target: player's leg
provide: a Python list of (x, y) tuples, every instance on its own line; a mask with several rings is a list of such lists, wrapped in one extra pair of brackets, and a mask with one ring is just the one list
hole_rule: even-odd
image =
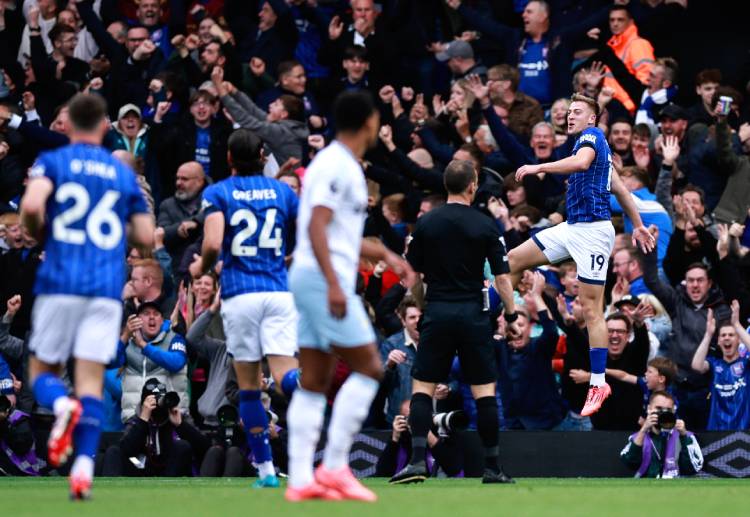
[(463, 304), (462, 311), (458, 316), (464, 323), (461, 328), (457, 351), (463, 379), (471, 386), (472, 395), (475, 400), (477, 411), (477, 430), (484, 449), (484, 461), (483, 483), (511, 483), (512, 479), (505, 475), (499, 463), (499, 431), (498, 404), (496, 392), (497, 369), (494, 344), (492, 340), (492, 324), (487, 314), (480, 305)]
[(539, 232), (517, 247), (509, 251), (508, 256), (511, 278), (514, 289), (518, 284), (525, 270), (549, 263), (558, 262), (569, 255), (565, 247), (565, 241), (567, 225), (563, 223)]
[(278, 486), (269, 440), (268, 423), (267, 415), (261, 401), (261, 377), (262, 373), (260, 363), (263, 354), (260, 335), (264, 311), (264, 293), (249, 293), (235, 296), (223, 301), (221, 311), (227, 338), (227, 350), (232, 356), (239, 389), (239, 414), (245, 428), (248, 446), (252, 452), (255, 462), (258, 467), (258, 479), (254, 486), (258, 488)]
[(32, 354), (29, 361), (29, 378), (36, 401), (42, 407), (52, 410), (56, 418), (51, 431), (48, 443), (48, 463), (55, 468), (65, 462), (72, 451), (73, 431), (80, 417), (82, 410), (78, 401), (68, 397), (68, 391), (60, 377), (61, 365), (65, 363), (71, 354), (77, 329), (81, 316), (81, 301), (79, 297), (63, 295), (40, 295), (35, 301), (32, 313), (32, 332), (29, 343)]
[[(336, 395), (328, 428), (326, 446), (322, 463), (315, 472), (315, 478), (320, 484), (336, 491), (345, 499), (349, 499), (373, 502), (377, 499), (376, 495), (360, 483), (354, 476), (349, 466), (349, 457), (352, 444), (369, 412), (371, 404), (377, 393), (382, 375), (382, 365), (374, 340), (371, 344), (356, 346), (344, 346), (332, 345), (335, 354), (348, 364), (352, 371)], [(350, 303), (347, 311), (354, 310)], [(303, 377), (307, 373), (303, 364)], [(370, 337), (374, 338), (370, 329)]]
[(259, 361), (245, 361), (235, 360), (234, 364), (239, 390), (239, 413), (245, 429), (248, 446), (252, 452), (258, 471), (258, 479), (254, 485), (258, 488), (280, 486), (276, 474), (269, 442), (268, 417), (261, 401), (261, 385), (262, 369)]
[(71, 497), (81, 499), (89, 498), (94, 472), (94, 461), (98, 449), (104, 417), (103, 392), (105, 366), (116, 356), (122, 319), (122, 304), (117, 300), (102, 298), (88, 298), (83, 303), (80, 316), (77, 320), (78, 327), (73, 352), (75, 359), (75, 392), (82, 409), (81, 419), (75, 429), (73, 438), (76, 456), (70, 472)]
[(604, 317), (604, 292), (608, 263), (614, 243), (614, 229), (610, 221), (597, 221), (599, 222), (577, 224), (571, 227), (568, 237), (568, 248), (577, 266), (579, 282), (579, 296), (588, 332), (590, 347), (591, 376), (590, 387), (586, 402), (581, 412), (581, 416), (589, 416), (599, 410), (603, 402), (612, 393), (605, 381), (605, 373), (607, 357), (608, 334)]
[(608, 334), (604, 316), (604, 285), (587, 284), (583, 280), (579, 285), (579, 299), (581, 303), (589, 338), (591, 371), (590, 387), (586, 402), (581, 412), (581, 416), (589, 416), (597, 411), (611, 392), (605, 381), (605, 373), (607, 358)]
[[(317, 348), (300, 346), (299, 353), (299, 361), (301, 369), (300, 386), (294, 391), (287, 413), (287, 423), (289, 430), (288, 454), (289, 458), (289, 477), (286, 498), (290, 501), (298, 501), (315, 498), (333, 499), (340, 498), (337, 492), (324, 488), (315, 481), (313, 466), (315, 453), (322, 429), (327, 401), (325, 394), (329, 388), (337, 358)], [(308, 334), (302, 330), (305, 326), (304, 316), (300, 323), (300, 338), (304, 339)]]
[(325, 394), (329, 387), (337, 359), (329, 353), (328, 345), (322, 336), (325, 322), (331, 319), (327, 304), (327, 287), (322, 277), (315, 271), (298, 269), (293, 266), (290, 272), (290, 285), (299, 315), (297, 330), (299, 345), (300, 385), (293, 393), (287, 412), (287, 423), (289, 430), (288, 452), (289, 460), (289, 475), (288, 486), (285, 496), (288, 501), (296, 502), (311, 499), (342, 499), (338, 493), (321, 485), (314, 479), (313, 462), (323, 423), (327, 400)]
[(408, 465), (392, 477), (390, 482), (394, 484), (423, 482), (428, 474), (426, 463), (427, 437), (432, 423), (433, 407), (433, 396), (437, 384), (447, 380), (456, 351), (455, 341), (457, 325), (455, 313), (458, 304), (433, 302), (427, 304), (419, 329), (420, 340), (412, 370), (412, 395), (410, 407), (409, 422), (412, 439), (412, 455)]
[(105, 416), (104, 406), (102, 400), (105, 365), (103, 363), (84, 359), (76, 359), (75, 368), (75, 390), (82, 409), (82, 413), (79, 421), (75, 428), (73, 436), (74, 447), (76, 456), (70, 471), (71, 498), (85, 499), (89, 497), (94, 474), (95, 457), (98, 450), (102, 426)]
[(297, 386), (299, 381), (299, 362), (296, 356), (297, 352), (297, 335), (298, 315), (296, 311), (292, 294), (288, 292), (267, 293), (265, 300), (265, 308), (263, 322), (260, 329), (263, 354), (267, 359), (271, 375), (273, 379), (278, 392), (290, 397)]

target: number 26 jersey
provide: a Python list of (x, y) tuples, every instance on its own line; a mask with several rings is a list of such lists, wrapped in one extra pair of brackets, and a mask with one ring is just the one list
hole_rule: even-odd
[(239, 294), (259, 292), (275, 292), (288, 290), (285, 261), (287, 236), (297, 216), (298, 199), (289, 186), (277, 180), (259, 175), (246, 176), (232, 176), (204, 189), (202, 206), (207, 216), (218, 211), (224, 214), (225, 228), (221, 256), (223, 263), (221, 275), (221, 295), (224, 300)]
[(28, 174), (31, 178), (46, 177), (53, 183), (53, 191), (47, 200), (44, 251), (44, 259), (38, 270), (34, 290), (35, 294), (65, 294), (92, 297), (105, 297), (119, 300), (125, 280), (126, 222), (135, 214), (149, 212), (132, 170), (120, 161), (112, 157), (106, 149), (95, 145), (76, 143), (40, 155)]

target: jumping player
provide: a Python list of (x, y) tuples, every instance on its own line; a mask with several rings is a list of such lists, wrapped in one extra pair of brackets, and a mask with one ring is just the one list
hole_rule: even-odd
[(250, 130), (239, 129), (232, 133), (228, 141), (228, 159), (233, 176), (208, 187), (203, 193), (203, 209), (206, 215), (201, 256), (190, 265), (191, 276), (198, 278), (207, 272), (221, 254), (223, 265), (221, 276), (222, 317), (227, 338), (227, 350), (232, 355), (239, 388), (239, 411), (259, 473), (254, 487), (279, 487), (269, 444), (268, 418), (261, 401), (261, 359), (266, 356), (276, 387), (281, 387), (286, 375), (297, 375), (297, 317), (292, 296), (288, 289), (285, 262), (286, 235), (297, 215), (298, 198), (286, 184), (263, 176), (262, 140)]
[[(289, 444), (289, 481), (285, 499), (295, 502), (310, 499), (347, 499), (375, 501), (377, 496), (355, 479), (348, 464), (351, 445), (365, 418), (378, 389), (383, 370), (373, 331), (361, 300), (355, 293), (358, 262), (361, 255), (375, 261), (384, 260), (390, 268), (412, 283), (414, 274), (407, 262), (383, 246), (362, 239), (368, 196), (365, 178), (359, 163), (366, 151), (378, 141), (379, 114), (369, 93), (352, 91), (342, 93), (335, 102), (336, 139), (316, 156), (306, 172), (297, 229), (297, 246), (290, 274), (290, 284), (300, 316), (299, 330), (301, 385), (294, 393), (288, 410)], [(349, 364), (352, 372), (340, 389), (336, 397), (328, 430), (327, 443), (322, 464), (313, 473), (313, 461), (324, 417), (326, 398), (337, 356)]]
[(549, 173), (569, 175), (566, 199), (567, 221), (540, 232), (508, 254), (513, 285), (517, 285), (524, 270), (548, 263), (553, 263), (572, 258), (576, 263), (580, 284), (579, 293), (589, 336), (591, 368), (590, 390), (580, 415), (588, 416), (596, 412), (611, 392), (605, 378), (608, 337), (603, 314), (604, 302), (604, 287), (609, 259), (613, 248), (615, 232), (611, 222), (610, 205), (610, 192), (614, 194), (633, 223), (633, 246), (640, 245), (644, 252), (650, 252), (654, 246), (654, 238), (644, 226), (629, 192), (620, 179), (612, 163), (610, 150), (603, 132), (596, 126), (600, 108), (594, 99), (576, 93), (572, 98), (567, 117), (569, 134), (578, 136), (571, 156), (558, 161), (520, 167), (516, 173), (516, 180), (520, 182), (525, 176)]
[[(94, 457), (98, 447), (104, 413), (102, 393), (105, 366), (115, 357), (120, 334), (122, 315), (121, 291), (125, 282), (126, 222), (131, 221), (131, 240), (147, 249), (151, 247), (155, 226), (132, 171), (99, 146), (108, 128), (105, 102), (96, 95), (79, 94), (69, 102), (69, 116), (72, 127), (71, 145), (40, 155), (30, 172), (30, 179), (21, 203), (21, 219), (31, 234), (44, 236), (45, 259), (38, 270), (34, 291), (37, 296), (33, 309), (29, 372), (35, 398), (40, 405), (53, 410), (56, 418), (48, 443), (48, 461), (55, 468), (66, 461), (74, 445), (76, 457), (70, 472), (70, 493), (72, 499), (87, 499), (90, 495), (94, 469)], [(75, 399), (68, 396), (66, 388), (59, 377), (60, 369), (72, 355), (75, 359)]]

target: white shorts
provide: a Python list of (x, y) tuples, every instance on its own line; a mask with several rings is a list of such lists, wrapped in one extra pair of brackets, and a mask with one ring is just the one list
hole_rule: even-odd
[(577, 266), (578, 279), (584, 283), (605, 285), (609, 261), (614, 245), (615, 232), (611, 221), (596, 221), (592, 222), (570, 224), (564, 222), (535, 234), (532, 238), (551, 263), (557, 263), (569, 258), (573, 259)]
[(227, 343), (227, 351), (236, 361), (251, 362), (259, 362), (264, 356), (277, 355), (294, 357), (297, 351), (297, 315), (292, 294), (288, 292), (260, 292), (237, 295), (222, 301), (221, 311)]
[(29, 345), (36, 358), (47, 364), (62, 364), (71, 357), (106, 364), (114, 359), (117, 352), (122, 322), (122, 302), (110, 298), (55, 294), (53, 295), (41, 295), (36, 298), (32, 311), (32, 330)]

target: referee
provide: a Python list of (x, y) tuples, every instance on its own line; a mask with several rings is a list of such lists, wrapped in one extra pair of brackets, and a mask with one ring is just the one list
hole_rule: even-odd
[(391, 479), (391, 483), (412, 483), (424, 481), (428, 474), (425, 459), (427, 435), (432, 421), (433, 397), (437, 383), (446, 382), (454, 357), (458, 355), (464, 379), (470, 383), (478, 414), (477, 421), (478, 430), (485, 452), (485, 465), (483, 483), (509, 483), (514, 481), (502, 471), (498, 461), (498, 409), (495, 386), (497, 375), (494, 349), (491, 340), (492, 324), (483, 302), (484, 265), (487, 258), (495, 280), (495, 287), (505, 306), (505, 319), (511, 324), (508, 331), (515, 332), (516, 314), (507, 258), (498, 228), (492, 220), (470, 206), (478, 189), (478, 178), (470, 161), (453, 160), (444, 172), (444, 182), (448, 195), (447, 204), (431, 211), (419, 219), (408, 249), (407, 259), (416, 271), (423, 273), (427, 287), (425, 299), (426, 306), (420, 328), (420, 343), (412, 371), (413, 390), (409, 420), (412, 437), (412, 455), (410, 463)]

